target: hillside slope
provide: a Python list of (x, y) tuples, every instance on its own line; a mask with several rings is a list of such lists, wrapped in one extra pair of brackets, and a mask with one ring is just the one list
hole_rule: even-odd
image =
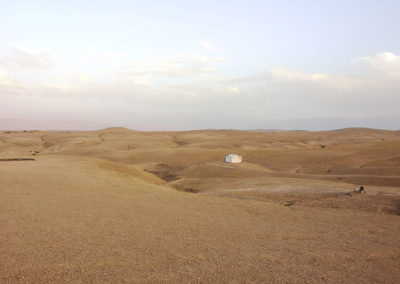
[(132, 172), (122, 171), (105, 165), (103, 160), (81, 157), (42, 156), (33, 161), (20, 161), (0, 162), (0, 279), (2, 283), (35, 282), (55, 282), (59, 283), (82, 282), (222, 282), (340, 282), (355, 283), (378, 282), (395, 283), (400, 280), (399, 256), (400, 252), (400, 229), (397, 215), (378, 215), (355, 210), (337, 210), (300, 207), (290, 208), (282, 205), (253, 201), (197, 195), (175, 191), (160, 184), (158, 180), (147, 180), (137, 171)]

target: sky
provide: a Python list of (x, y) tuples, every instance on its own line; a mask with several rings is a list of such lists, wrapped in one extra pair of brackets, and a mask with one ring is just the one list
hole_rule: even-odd
[(0, 0), (0, 129), (74, 129), (85, 130), (119, 126), (139, 130), (242, 129), (292, 129), (325, 130), (349, 127), (366, 127), (388, 129), (400, 129), (400, 18), (400, 1), (337, 0), (333, 1), (252, 1), (187, 1), (170, 0), (166, 1), (103, 0), (91, 1), (40, 1)]

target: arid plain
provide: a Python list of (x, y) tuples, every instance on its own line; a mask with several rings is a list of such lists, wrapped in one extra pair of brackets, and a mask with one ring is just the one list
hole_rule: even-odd
[[(248, 131), (214, 130), (174, 132), (140, 132), (118, 127), (95, 131), (0, 131), (0, 283), (7, 283), (157, 283), (162, 282), (185, 283), (277, 283), (400, 283), (400, 132), (358, 128), (319, 132), (295, 131)], [(223, 161), (228, 153), (236, 153), (244, 157), (242, 164), (228, 164)], [(367, 193), (354, 193), (360, 186), (364, 186)]]

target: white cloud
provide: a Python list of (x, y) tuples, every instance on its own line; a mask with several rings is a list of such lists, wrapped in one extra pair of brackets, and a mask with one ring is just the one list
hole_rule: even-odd
[(354, 61), (361, 70), (365, 72), (374, 72), (385, 73), (389, 74), (393, 76), (400, 76), (400, 56), (394, 54), (390, 52), (384, 52), (376, 55), (375, 56), (363, 57), (355, 59)]
[(0, 71), (0, 95), (4, 93), (4, 94), (13, 93), (19, 93), (23, 89), (23, 85), (14, 78), (12, 74), (8, 72), (4, 72)]
[(73, 82), (78, 83), (87, 83), (93, 79), (93, 77), (89, 74), (88, 74), (81, 72), (74, 72), (67, 75), (67, 78), (71, 79)]
[(269, 70), (269, 74), (270, 74), (272, 78), (283, 80), (294, 81), (321, 81), (329, 79), (329, 75), (320, 73), (308, 74), (306, 74), (282, 68), (274, 68)]
[(228, 87), (228, 90), (233, 93), (238, 93), (239, 91), (240, 90), (236, 87)]
[(54, 93), (56, 92), (60, 92), (77, 91), (75, 90), (79, 87), (73, 85), (62, 83), (44, 83), (42, 84), (41, 85), (41, 89), (42, 91), (46, 91)]
[[(196, 127), (262, 127), (262, 123), (269, 120), (304, 119), (316, 117), (344, 117), (353, 118), (377, 116), (392, 116), (397, 115), (400, 102), (400, 90), (399, 77), (393, 76), (398, 57), (397, 55), (377, 55), (362, 59), (362, 70), (358, 69), (354, 71), (352, 76), (340, 76), (321, 72), (313, 73), (306, 73), (283, 68), (273, 68), (263, 73), (243, 78), (225, 78), (221, 72), (216, 72), (223, 59), (194, 54), (177, 54), (176, 56), (148, 58), (131, 62), (120, 69), (112, 83), (106, 84), (95, 77), (90, 80), (90, 75), (77, 72), (71, 75), (74, 80), (57, 82), (52, 81), (47, 84), (35, 87), (24, 86), (24, 94), (35, 94), (39, 105), (44, 107), (50, 98), (66, 99), (78, 104), (81, 100), (87, 102), (80, 107), (85, 111), (98, 113), (97, 119), (105, 118), (100, 113), (106, 110), (117, 117), (123, 109), (125, 121), (132, 121), (128, 118), (135, 114), (143, 121), (151, 121), (164, 127), (178, 127), (182, 121)], [(9, 73), (0, 73), (0, 99), (6, 85), (9, 92), (22, 90)], [(386, 66), (376, 70), (381, 76), (371, 76), (362, 72), (372, 66)], [(152, 77), (163, 77), (164, 80), (153, 82)], [(184, 119), (176, 120), (174, 113), (181, 114)], [(187, 78), (201, 78), (201, 80), (187, 80)]]
[[(330, 91), (348, 91), (353, 90), (360, 87), (360, 84), (364, 83), (361, 78), (353, 77), (340, 76), (321, 73), (304, 73), (282, 68), (273, 68), (268, 71), (267, 76), (268, 80), (272, 80), (276, 83), (284, 85), (302, 84), (300, 89), (309, 88), (325, 88)], [(305, 84), (309, 86), (307, 88)]]
[(378, 68), (393, 66), (397, 66), (400, 65), (400, 56), (393, 54), (395, 53), (388, 52), (384, 52), (373, 56), (363, 57), (355, 59), (355, 61), (359, 61), (368, 63), (371, 67)]
[(34, 50), (23, 47), (18, 46), (14, 46), (9, 49), (9, 53), (5, 56), (0, 59), (0, 64), (5, 66), (9, 66), (22, 68), (26, 68), (47, 69), (55, 67), (57, 65), (57, 61), (55, 55), (52, 51), (44, 49), (38, 50)]
[(109, 61), (113, 61), (122, 59), (124, 56), (125, 55), (119, 52), (114, 52), (110, 51), (108, 52), (103, 52), (96, 54), (95, 53), (95, 58), (99, 60)]
[(120, 69), (121, 73), (129, 74), (133, 76), (153, 76), (176, 77), (188, 77), (208, 75), (216, 71), (215, 64), (224, 61), (224, 58), (214, 57), (210, 57), (199, 54), (190, 54), (180, 53), (173, 56), (167, 57), (157, 57), (147, 58), (131, 61)]
[(14, 84), (13, 79), (10, 73), (6, 72), (0, 72), (0, 86), (9, 86)]
[(202, 48), (208, 51), (214, 51), (216, 48), (211, 43), (207, 42), (201, 42), (201, 44), (200, 44)]

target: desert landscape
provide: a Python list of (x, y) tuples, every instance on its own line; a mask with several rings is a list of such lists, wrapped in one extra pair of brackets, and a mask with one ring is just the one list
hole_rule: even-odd
[(400, 16), (400, 0), (369, 1), (267, 1), (263, 0), (239, 1), (146, 1), (124, 0), (102, 1), (45, 1), (14, 0), (0, 2), (0, 283), (333, 283), (400, 283)]
[[(211, 130), (168, 132), (142, 132), (118, 127), (95, 131), (0, 131), (0, 283), (217, 283), (400, 283), (400, 131), (352, 128), (321, 132), (262, 130), (257, 131)], [(225, 156), (231, 153), (241, 154), (244, 162), (236, 164), (225, 163)], [(355, 192), (363, 185), (366, 193)]]

